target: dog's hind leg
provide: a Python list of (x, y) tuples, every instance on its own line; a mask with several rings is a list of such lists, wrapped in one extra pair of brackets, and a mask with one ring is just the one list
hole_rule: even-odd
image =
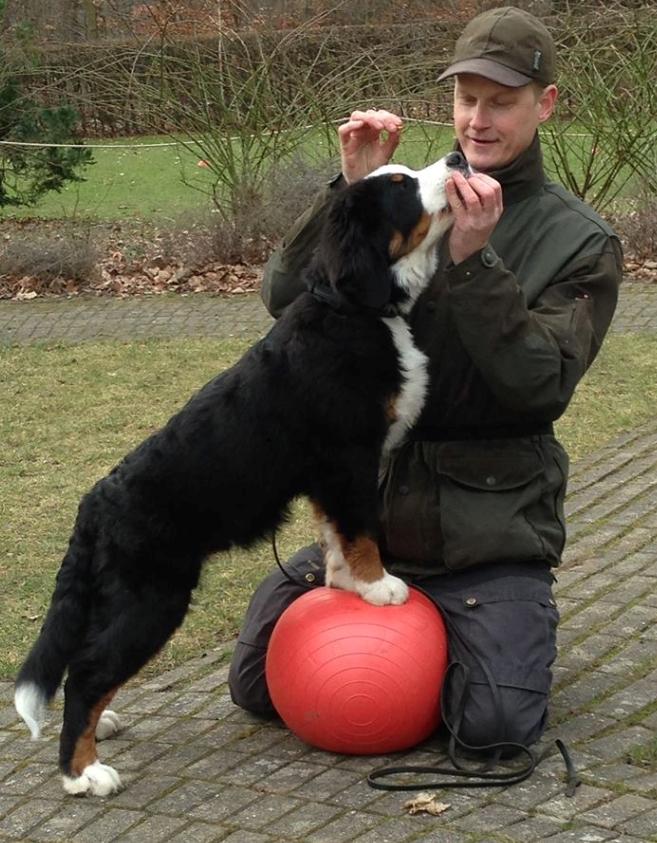
[(100, 762), (95, 742), (114, 730), (118, 720), (115, 715), (105, 709), (118, 689), (159, 651), (182, 621), (189, 603), (190, 591), (174, 594), (151, 590), (134, 597), (111, 615), (112, 620), (105, 628), (95, 630), (76, 658), (71, 662), (65, 688), (64, 723), (60, 740), (60, 763), (64, 789), (70, 794), (106, 796), (118, 791), (122, 786), (117, 770)]

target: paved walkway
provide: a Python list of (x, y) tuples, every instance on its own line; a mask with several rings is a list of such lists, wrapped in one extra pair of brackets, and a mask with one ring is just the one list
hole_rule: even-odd
[[(264, 723), (232, 706), (225, 685), (230, 646), (120, 694), (115, 703), (127, 726), (121, 734), (101, 745), (102, 758), (120, 769), (128, 788), (110, 799), (78, 799), (63, 796), (55, 768), (58, 711), (42, 742), (31, 743), (15, 720), (9, 683), (0, 684), (0, 839), (105, 843), (109, 841), (223, 841), (235, 843), (481, 843), (657, 841), (657, 420), (619, 439), (573, 467), (568, 503), (571, 540), (557, 588), (562, 617), (549, 738), (560, 736), (569, 743), (583, 782), (572, 800), (564, 796), (564, 770), (558, 755), (548, 758), (528, 781), (506, 789), (441, 791), (438, 797), (451, 807), (441, 816), (409, 815), (402, 807), (409, 794), (385, 794), (368, 788), (366, 772), (386, 759), (335, 756), (305, 746), (278, 724)], [(4, 343), (43, 339), (79, 340), (91, 336), (129, 336), (128, 322), (163, 335), (229, 330), (257, 332), (266, 326), (256, 302), (193, 299), (187, 301), (37, 303), (0, 305), (0, 330)], [(626, 288), (614, 330), (657, 330), (657, 288)], [(436, 763), (440, 747), (431, 743), (404, 756), (412, 763)]]
[[(264, 332), (272, 322), (257, 295), (240, 295), (229, 298), (198, 294), (187, 296), (168, 295), (125, 299), (90, 297), (66, 300), (36, 300), (28, 302), (0, 301), (0, 345), (42, 342), (58, 342), (75, 343), (88, 340), (192, 337), (197, 336), (239, 336), (252, 337)], [(613, 329), (619, 331), (637, 330), (657, 332), (657, 285), (629, 283), (623, 287)]]

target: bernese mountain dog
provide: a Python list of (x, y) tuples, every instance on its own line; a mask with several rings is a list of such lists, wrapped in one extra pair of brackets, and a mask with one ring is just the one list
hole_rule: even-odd
[(121, 788), (117, 771), (97, 760), (96, 740), (117, 730), (118, 717), (106, 707), (118, 689), (161, 648), (184, 619), (206, 557), (235, 545), (246, 547), (273, 533), (286, 517), (288, 504), (299, 494), (310, 498), (325, 537), (327, 584), (357, 592), (364, 600), (379, 605), (406, 601), (407, 585), (383, 569), (377, 546), (377, 474), (382, 451), (396, 447), (420, 414), (427, 385), (426, 357), (415, 347), (405, 316), (436, 270), (437, 243), (452, 221), (443, 185), (453, 170), (470, 173), (462, 154), (454, 152), (419, 172), (390, 164), (336, 193), (328, 210), (319, 243), (307, 275), (307, 288), (285, 311), (266, 336), (229, 369), (205, 385), (161, 430), (152, 434), (83, 497), (42, 630), (18, 675), (14, 705), (36, 739), (48, 705), (67, 671), (59, 761), (67, 793), (107, 795)]

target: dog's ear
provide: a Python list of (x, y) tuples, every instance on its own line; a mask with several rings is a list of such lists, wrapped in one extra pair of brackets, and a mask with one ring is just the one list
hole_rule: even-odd
[(392, 294), (393, 277), (390, 270), (389, 239), (382, 213), (371, 184), (365, 180), (352, 185), (336, 196), (328, 213), (319, 250), (319, 256), (332, 288), (347, 300), (367, 308), (380, 309), (390, 302)]

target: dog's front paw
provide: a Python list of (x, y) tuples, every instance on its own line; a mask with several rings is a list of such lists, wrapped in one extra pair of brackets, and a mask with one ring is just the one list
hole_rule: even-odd
[(379, 606), (388, 605), (400, 605), (407, 601), (409, 594), (408, 586), (399, 578), (385, 572), (382, 578), (371, 583), (358, 583), (358, 592), (363, 599), (371, 604)]
[(97, 760), (85, 768), (80, 776), (74, 777), (63, 775), (63, 789), (69, 794), (78, 796), (91, 795), (105, 797), (115, 793), (122, 789), (122, 785), (119, 775), (115, 769), (101, 763)]

